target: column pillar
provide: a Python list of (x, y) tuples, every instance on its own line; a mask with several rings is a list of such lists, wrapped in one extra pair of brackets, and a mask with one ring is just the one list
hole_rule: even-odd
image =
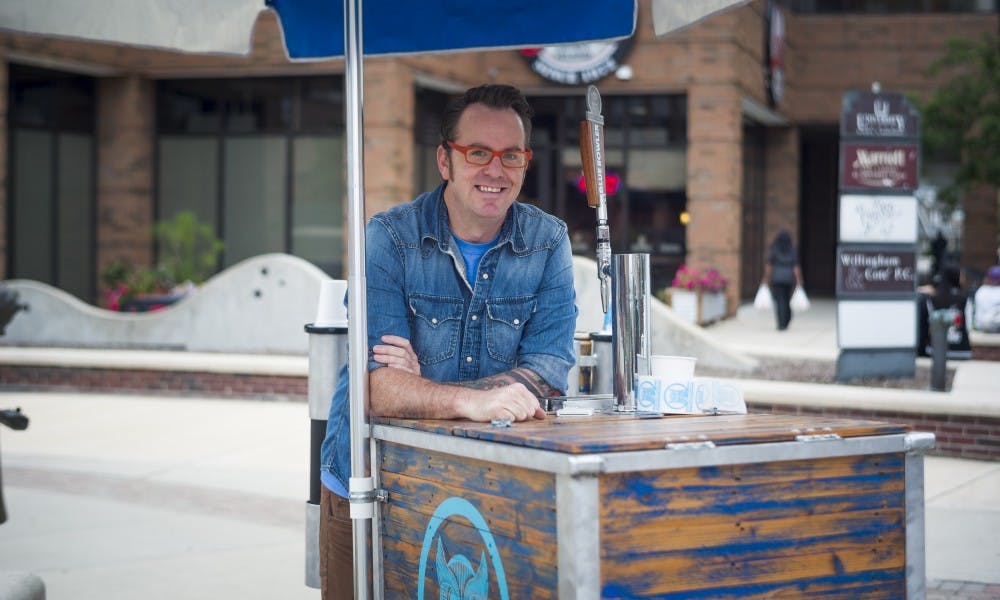
[(694, 84), (688, 88), (687, 209), (691, 219), (686, 231), (687, 249), (687, 263), (700, 271), (713, 267), (731, 282), (726, 291), (728, 311), (734, 314), (739, 299), (742, 209), (741, 202), (742, 170), (742, 119), (741, 94), (735, 85), (723, 84)]
[(117, 259), (130, 262), (138, 266), (150, 265), (153, 258), (153, 154), (155, 97), (153, 81), (138, 77), (99, 78), (97, 90), (97, 270), (99, 275), (109, 263)]

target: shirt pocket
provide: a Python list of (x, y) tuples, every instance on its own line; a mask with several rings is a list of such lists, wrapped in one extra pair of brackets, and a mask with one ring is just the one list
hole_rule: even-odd
[(487, 317), (487, 349), (491, 358), (512, 366), (516, 359), (519, 346), (526, 325), (536, 310), (536, 296), (522, 296), (510, 298), (499, 298), (486, 301)]
[(458, 344), (464, 303), (461, 298), (442, 297), (416, 294), (409, 296), (409, 306), (413, 319), (412, 333), (413, 337), (412, 343), (420, 363), (426, 365), (437, 363), (455, 356)]

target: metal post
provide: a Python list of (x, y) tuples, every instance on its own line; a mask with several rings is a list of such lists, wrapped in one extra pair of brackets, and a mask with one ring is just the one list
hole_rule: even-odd
[(946, 391), (946, 375), (947, 353), (948, 348), (947, 331), (953, 323), (956, 316), (956, 311), (952, 309), (939, 309), (931, 312), (929, 324), (932, 350), (931, 389), (935, 391)]
[(347, 191), (348, 206), (349, 326), (351, 477), (351, 514), (353, 523), (354, 599), (367, 600), (369, 596), (369, 557), (367, 543), (371, 528), (371, 515), (372, 501), (365, 502), (366, 491), (371, 489), (366, 439), (368, 435), (367, 409), (369, 392), (367, 361), (368, 349), (367, 332), (364, 219), (363, 124), (363, 81), (362, 0), (345, 0), (345, 64)]

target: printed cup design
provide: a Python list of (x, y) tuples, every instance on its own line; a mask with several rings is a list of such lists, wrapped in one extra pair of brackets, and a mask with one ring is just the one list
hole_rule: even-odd
[(720, 412), (742, 414), (746, 414), (747, 410), (741, 389), (738, 385), (712, 378), (695, 378), (691, 383), (694, 408), (696, 413), (715, 413)]
[(637, 381), (636, 406), (637, 410), (641, 411), (650, 412), (658, 410), (660, 391), (662, 387), (660, 381), (649, 377), (639, 377), (639, 381)]

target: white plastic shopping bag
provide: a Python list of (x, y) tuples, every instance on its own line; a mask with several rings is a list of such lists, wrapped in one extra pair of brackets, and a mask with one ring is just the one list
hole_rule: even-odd
[(768, 310), (773, 309), (773, 301), (769, 286), (765, 283), (761, 283), (756, 294), (753, 305), (755, 309)]
[(796, 286), (791, 299), (790, 304), (792, 309), (799, 312), (808, 310), (810, 306), (810, 302), (802, 286)]

